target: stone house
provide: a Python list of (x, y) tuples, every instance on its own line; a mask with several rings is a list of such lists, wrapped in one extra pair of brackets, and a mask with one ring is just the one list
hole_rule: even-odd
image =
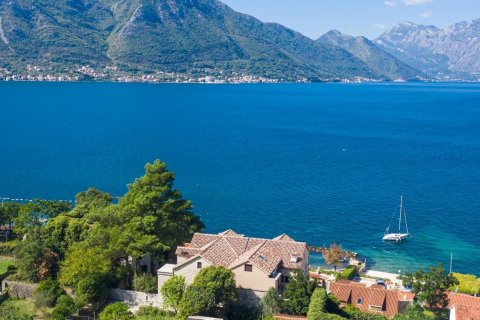
[(379, 285), (373, 285), (369, 287), (361, 283), (345, 280), (341, 280), (336, 282), (331, 283), (329, 289), (332, 294), (339, 300), (341, 306), (347, 304), (352, 305), (363, 311), (381, 315), (392, 318), (399, 313), (405, 311), (409, 304), (412, 304), (415, 296), (414, 294), (397, 290), (388, 290), (384, 287)]
[(195, 276), (201, 269), (210, 266), (222, 266), (231, 270), (235, 275), (237, 287), (253, 292), (259, 298), (271, 288), (279, 290), (287, 283), (294, 272), (298, 270), (307, 274), (309, 266), (309, 252), (305, 242), (297, 242), (285, 234), (272, 239), (251, 238), (238, 234), (231, 229), (218, 234), (211, 234), (195, 233), (190, 243), (178, 247), (176, 251), (177, 264), (167, 264), (158, 270), (158, 283), (159, 289), (167, 279), (174, 275), (183, 275), (188, 283), (192, 283)]

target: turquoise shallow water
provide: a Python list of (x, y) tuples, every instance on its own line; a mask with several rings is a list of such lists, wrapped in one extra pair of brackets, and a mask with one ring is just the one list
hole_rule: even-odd
[[(350, 85), (328, 84), (236, 85), (156, 85), (89, 83), (0, 83), (0, 197), (40, 197), (50, 199), (72, 199), (74, 194), (92, 185), (118, 196), (126, 192), (126, 184), (142, 174), (144, 164), (157, 158), (164, 160), (177, 175), (177, 187), (194, 202), (195, 210), (207, 224), (207, 231), (216, 232), (229, 228), (254, 236), (272, 237), (283, 232), (314, 245), (328, 244), (333, 241), (364, 255), (375, 268), (391, 271), (411, 270), (441, 261), (448, 265), (451, 252), (454, 256), (454, 271), (480, 273), (480, 86), (469, 84), (416, 84)], [(400, 244), (385, 244), (380, 239), (399, 200), (400, 194), (404, 194), (412, 239)]]

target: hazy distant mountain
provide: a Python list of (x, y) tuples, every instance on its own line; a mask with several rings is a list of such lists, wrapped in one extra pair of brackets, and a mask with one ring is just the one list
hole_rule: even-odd
[(364, 37), (355, 37), (344, 34), (336, 30), (332, 30), (320, 37), (317, 41), (323, 43), (329, 43), (344, 49), (362, 61), (377, 74), (381, 74), (390, 79), (417, 80), (426, 78), (425, 74), (415, 69), (386, 52), (371, 41)]
[(440, 29), (433, 26), (425, 26), (407, 22), (399, 24), (376, 39), (374, 42), (387, 51), (401, 60), (422, 71), (432, 76), (442, 79), (462, 79), (469, 78), (478, 79), (480, 72), (480, 19), (469, 22), (461, 22), (444, 29)]
[(332, 80), (340, 78), (362, 77), (382, 79), (383, 75), (372, 70), (362, 61), (339, 47), (320, 41), (314, 41), (294, 31), (277, 24), (264, 23), (250, 16), (238, 13), (217, 0), (56, 0), (9, 0), (0, 2), (0, 64), (21, 69), (27, 64), (48, 65), (57, 68), (67, 68), (73, 65), (116, 65), (128, 69), (154, 71), (200, 72), (206, 68), (216, 68), (230, 72), (242, 72), (255, 75), (295, 80), (303, 77), (313, 80)]

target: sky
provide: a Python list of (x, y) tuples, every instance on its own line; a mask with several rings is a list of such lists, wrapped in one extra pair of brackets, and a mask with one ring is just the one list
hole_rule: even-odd
[(362, 35), (372, 39), (377, 37), (382, 33), (402, 21), (410, 21), (418, 24), (433, 25), (443, 28), (461, 21), (468, 21), (480, 18), (480, 0), (221, 0), (235, 10), (252, 15), (265, 22), (276, 22), (300, 32), (309, 37), (315, 39), (333, 28), (345, 33), (356, 36)]

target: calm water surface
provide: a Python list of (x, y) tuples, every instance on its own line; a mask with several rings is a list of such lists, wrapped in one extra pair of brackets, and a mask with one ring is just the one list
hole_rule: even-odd
[[(375, 268), (392, 271), (411, 270), (441, 261), (448, 265), (452, 252), (455, 271), (480, 274), (480, 109), (480, 86), (468, 84), (342, 85), (338, 84), (284, 85), (155, 85), (87, 83), (56, 84), (41, 83), (0, 83), (0, 197), (72, 199), (76, 193), (93, 185), (118, 197), (126, 192), (126, 184), (143, 174), (143, 164), (159, 157), (177, 174), (177, 187), (195, 204), (195, 211), (206, 223), (208, 232), (218, 232), (228, 228), (253, 236), (272, 237), (284, 232), (311, 245), (327, 245), (334, 241), (363, 254)], [(386, 244), (380, 240), (399, 200), (400, 193), (404, 195), (410, 231), (415, 237), (401, 244)]]

